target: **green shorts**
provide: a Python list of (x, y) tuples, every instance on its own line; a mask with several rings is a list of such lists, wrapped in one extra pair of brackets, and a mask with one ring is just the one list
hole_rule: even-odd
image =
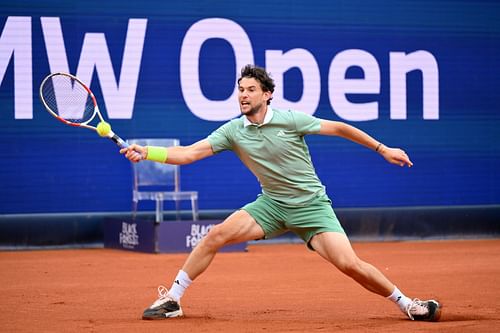
[(275, 237), (287, 231), (291, 231), (300, 237), (307, 245), (311, 249), (310, 241), (316, 234), (324, 232), (334, 232), (345, 233), (331, 206), (332, 202), (327, 195), (321, 195), (316, 198), (306, 206), (293, 206), (273, 200), (263, 193), (254, 201), (241, 208), (248, 212), (262, 228), (265, 234), (264, 238), (266, 239)]

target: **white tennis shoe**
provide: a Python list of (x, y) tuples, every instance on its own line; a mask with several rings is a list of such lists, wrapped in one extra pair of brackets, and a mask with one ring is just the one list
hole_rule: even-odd
[(161, 285), (158, 288), (158, 298), (150, 307), (146, 309), (143, 313), (142, 319), (147, 320), (164, 319), (183, 316), (183, 312), (181, 308), (179, 303), (171, 298), (168, 294), (168, 289)]
[(433, 300), (422, 301), (418, 299), (414, 299), (411, 304), (408, 305), (406, 309), (406, 313), (411, 320), (422, 321), (438, 321), (441, 315), (441, 305), (437, 301)]

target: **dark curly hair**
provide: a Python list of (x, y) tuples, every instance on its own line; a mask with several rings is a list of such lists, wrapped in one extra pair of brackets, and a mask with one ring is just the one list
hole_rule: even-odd
[[(249, 64), (243, 67), (241, 71), (241, 75), (237, 82), (238, 82), (238, 86), (242, 78), (253, 78), (259, 82), (262, 90), (266, 92), (270, 92), (273, 93), (275, 86), (274, 81), (266, 71), (265, 69), (257, 66)], [(268, 106), (273, 98), (272, 97), (267, 101)]]

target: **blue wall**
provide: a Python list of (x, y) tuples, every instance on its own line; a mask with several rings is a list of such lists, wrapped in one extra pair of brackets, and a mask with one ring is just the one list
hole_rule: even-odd
[[(153, 1), (130, 3), (110, 1), (20, 1), (0, 5), (0, 152), (0, 210), (0, 214), (61, 212), (128, 211), (131, 206), (131, 172), (129, 163), (119, 154), (114, 144), (85, 129), (70, 128), (57, 122), (46, 113), (38, 99), (38, 85), (48, 73), (63, 70), (86, 75), (103, 112), (117, 133), (124, 138), (155, 137), (177, 137), (186, 145), (201, 139), (225, 122), (208, 113), (204, 118), (199, 116), (204, 100), (207, 104), (228, 99), (234, 90), (240, 62), (251, 59), (257, 64), (269, 68), (267, 51), (280, 50), (284, 53), (298, 49), (312, 56), (315, 65), (311, 67), (306, 56), (283, 73), (283, 96), (275, 96), (272, 106), (278, 107), (306, 99), (302, 91), (314, 83), (305, 82), (303, 71), (319, 72), (317, 87), (308, 93), (320, 97), (312, 111), (317, 117), (346, 121), (364, 130), (388, 145), (404, 147), (416, 165), (410, 169), (402, 169), (388, 164), (375, 153), (339, 138), (312, 136), (307, 138), (317, 171), (337, 207), (421, 206), (426, 205), (487, 205), (500, 203), (500, 67), (497, 60), (500, 47), (500, 4), (495, 1), (317, 1), (315, 7), (304, 1), (252, 1), (177, 2)], [(200, 209), (234, 209), (254, 199), (260, 190), (257, 181), (230, 152), (182, 168), (182, 188), (200, 191)], [(251, 48), (246, 54), (243, 46), (223, 37), (228, 32), (214, 24), (204, 26), (202, 32), (209, 36), (197, 54), (186, 54), (187, 59), (198, 60), (193, 64), (182, 64), (181, 49), (188, 50), (193, 41), (187, 34), (195, 25), (220, 17), (224, 24), (232, 24), (237, 38), (246, 36)], [(417, 62), (417, 70), (407, 70), (405, 92), (397, 94), (391, 84), (391, 74), (399, 69), (392, 55), (411, 55), (421, 52), (438, 64), (434, 73), (428, 61)], [(368, 79), (368, 69), (379, 73), (378, 84), (370, 82), (371, 92), (346, 91), (344, 106), (330, 96), (332, 84), (345, 80)], [(332, 77), (329, 68), (350, 50), (365, 55), (368, 62), (358, 63), (351, 57), (344, 77)], [(189, 75), (198, 72), (202, 96), (196, 111), (187, 101), (196, 94), (180, 83), (182, 74), (191, 88), (197, 86)], [(362, 103), (376, 103), (376, 113), (363, 113), (370, 120), (358, 120), (346, 116)], [(391, 89), (394, 98), (408, 102), (403, 119), (395, 119), (395, 103), (391, 103)], [(233, 98), (221, 112), (228, 119), (238, 113), (237, 101)], [(424, 95), (439, 103), (433, 115), (425, 117)], [(438, 74), (436, 84), (429, 83), (424, 93), (424, 76)], [(125, 60), (133, 62), (126, 69), (137, 68), (137, 76), (121, 68)], [(120, 78), (130, 76), (133, 88), (126, 88)], [(118, 83), (122, 95), (114, 98), (112, 87)], [(142, 52), (133, 56), (126, 42)], [(58, 45), (58, 26), (64, 43)]]

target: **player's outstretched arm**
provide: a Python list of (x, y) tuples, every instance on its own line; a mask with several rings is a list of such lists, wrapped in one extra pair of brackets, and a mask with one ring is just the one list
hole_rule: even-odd
[[(175, 146), (166, 148), (142, 146), (135, 144), (130, 145), (129, 147), (121, 149), (120, 153), (126, 155), (124, 156), (132, 162), (136, 163), (142, 160), (150, 159), (158, 162), (172, 164), (188, 164), (213, 155), (212, 148), (208, 140), (204, 139), (188, 146)], [(152, 158), (153, 149), (156, 149), (156, 156)], [(161, 160), (157, 159), (159, 155)], [(157, 154), (159, 150), (160, 154)]]
[(321, 126), (319, 134), (335, 136), (339, 136), (362, 145), (379, 153), (390, 163), (399, 165), (403, 167), (405, 165), (409, 167), (413, 166), (413, 164), (406, 153), (401, 149), (388, 147), (379, 142), (363, 131), (343, 122), (325, 120), (321, 120)]

